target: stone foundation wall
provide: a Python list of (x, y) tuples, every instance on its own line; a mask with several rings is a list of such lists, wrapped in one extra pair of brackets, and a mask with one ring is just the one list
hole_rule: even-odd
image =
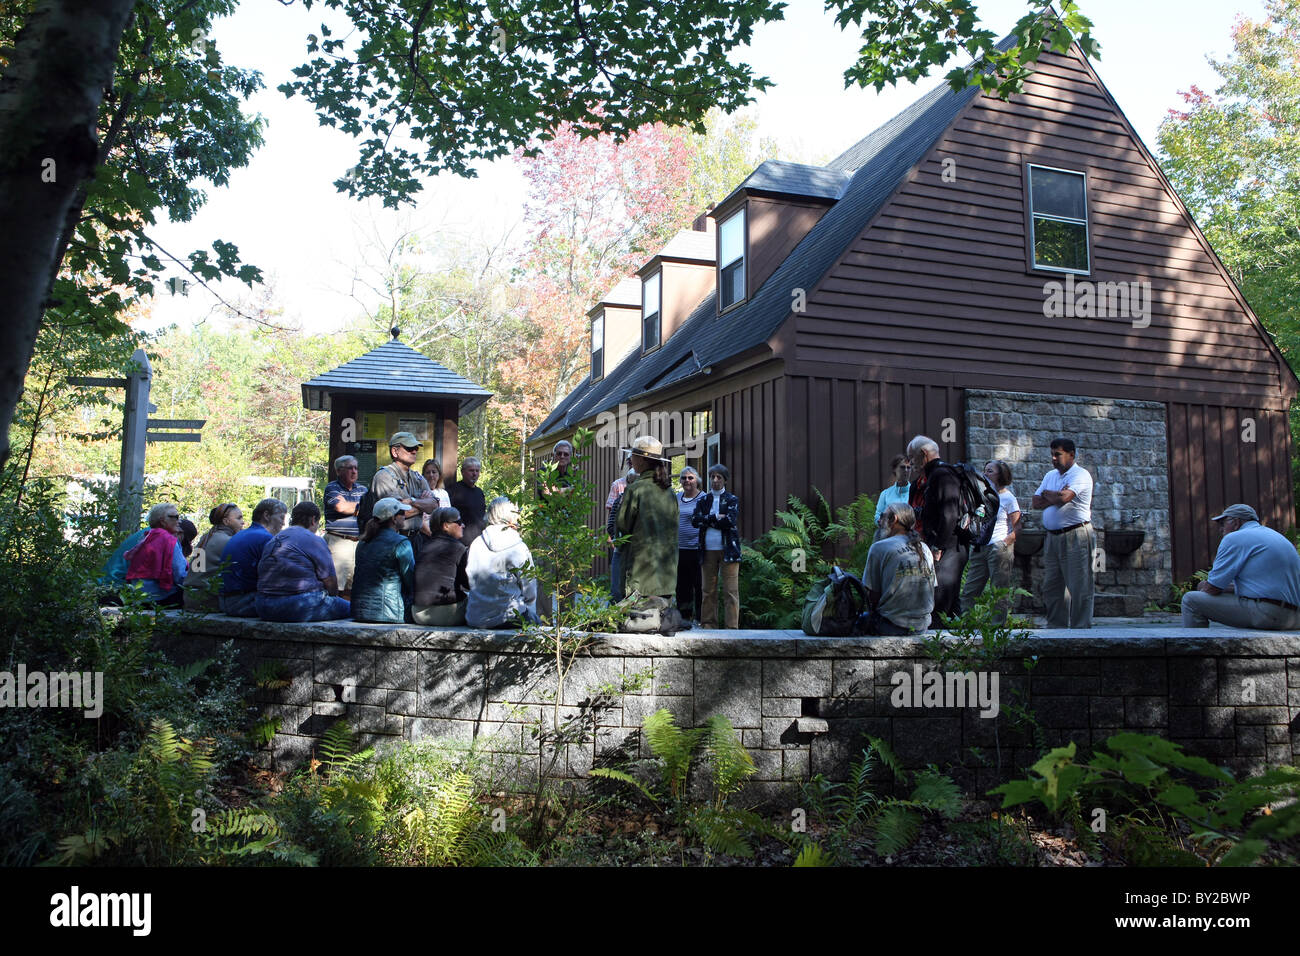
[[(735, 637), (596, 635), (589, 655), (577, 660), (560, 699), (562, 720), (592, 714), (598, 731), (592, 743), (571, 747), (555, 768), (555, 776), (581, 778), (594, 764), (646, 753), (637, 731), (646, 715), (661, 707), (672, 711), (681, 726), (698, 726), (715, 713), (729, 717), (758, 766), (751, 791), (762, 799), (784, 799), (813, 773), (841, 781), (869, 735), (884, 738), (911, 769), (936, 763), (965, 785), (987, 788), (1036, 757), (1030, 726), (1014, 719), (1013, 704), (1032, 709), (1050, 745), (1096, 743), (1121, 730), (1159, 734), (1240, 773), (1295, 761), (1300, 754), (1300, 636), (1226, 636), (1172, 629), (1103, 637), (1096, 631), (1031, 638), (1025, 653), (1036, 665), (1027, 673), (1020, 655), (999, 667), (999, 716), (980, 718), (976, 708), (895, 707), (894, 674), (933, 669), (920, 640), (896, 638), (811, 639), (796, 631), (744, 632)], [(291, 625), (214, 617), (179, 617), (181, 636), (169, 640), (169, 652), (184, 661), (211, 655), (220, 641), (233, 640), (248, 674), (278, 672), (288, 685), (256, 693), (262, 712), (281, 721), (277, 735), (261, 755), (263, 765), (291, 769), (308, 759), (321, 735), (341, 717), (360, 733), (366, 746), (428, 737), (477, 742), (492, 758), (503, 779), (536, 777), (540, 750), (531, 729), (538, 718), (550, 720), (557, 691), (553, 660), (507, 632), (437, 631), (344, 623)], [(591, 710), (603, 691), (614, 691), (606, 708)]]
[[(966, 391), (967, 450), (970, 462), (978, 464), (997, 457), (1011, 464), (1014, 491), (1021, 506), (1027, 531), (1042, 531), (1040, 512), (1030, 510), (1032, 495), (1051, 466), (1050, 442), (1057, 437), (1069, 437), (1076, 443), (1078, 463), (1093, 476), (1092, 518), (1106, 567), (1096, 572), (1095, 614), (1103, 616), (1136, 616), (1147, 603), (1167, 601), (1172, 581), (1172, 565), (1165, 407), (1162, 403), (973, 389)], [(1036, 597), (1024, 608), (1041, 611), (1042, 551), (1032, 557), (1018, 556), (1017, 571), (1028, 574), (1028, 588)], [(1138, 550), (1126, 556), (1106, 551), (1105, 531), (1145, 531), (1145, 539)]]

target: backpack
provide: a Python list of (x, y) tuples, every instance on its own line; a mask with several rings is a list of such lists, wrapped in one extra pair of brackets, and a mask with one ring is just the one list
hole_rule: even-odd
[(858, 625), (859, 620), (869, 607), (866, 588), (858, 578), (835, 567), (830, 574), (814, 584), (805, 599), (802, 620), (802, 631), (812, 636), (849, 636), (856, 633), (862, 633)]
[(958, 477), (962, 509), (962, 515), (958, 522), (956, 533), (958, 541), (965, 546), (982, 547), (989, 543), (998, 518), (1000, 507), (999, 495), (985, 475), (968, 463), (948, 464)]
[[(372, 516), (374, 507), (380, 498), (373, 490), (373, 476), (370, 485), (359, 501), (356, 514), (359, 534), (364, 533), (366, 525)], [(379, 469), (381, 471), (391, 467), (386, 465)]]

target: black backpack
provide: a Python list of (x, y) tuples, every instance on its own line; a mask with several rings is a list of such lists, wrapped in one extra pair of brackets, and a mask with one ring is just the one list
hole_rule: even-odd
[(858, 625), (859, 620), (868, 609), (868, 598), (866, 588), (858, 578), (835, 567), (828, 576), (815, 583), (806, 597), (801, 621), (804, 632), (813, 636), (846, 636), (862, 633)]
[(962, 514), (955, 531), (959, 542), (966, 546), (982, 547), (989, 543), (998, 518), (1000, 503), (999, 495), (985, 475), (967, 462), (948, 465), (958, 477), (962, 509)]
[[(366, 525), (373, 515), (374, 506), (380, 498), (373, 490), (373, 476), (370, 486), (359, 501), (356, 514), (359, 534), (364, 533)], [(380, 470), (391, 467), (385, 464)]]

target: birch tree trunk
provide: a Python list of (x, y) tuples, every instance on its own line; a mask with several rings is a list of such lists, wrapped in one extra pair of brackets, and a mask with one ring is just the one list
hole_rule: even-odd
[(98, 151), (97, 122), (100, 104), (114, 72), (118, 48), (135, 0), (43, 0), (17, 36), (9, 64), (0, 77), (0, 302), (7, 339), (0, 351), (0, 466), (10, 455), (9, 431), (31, 359), (55, 268), (64, 253), (62, 235), (67, 216), (80, 188), (94, 173)]

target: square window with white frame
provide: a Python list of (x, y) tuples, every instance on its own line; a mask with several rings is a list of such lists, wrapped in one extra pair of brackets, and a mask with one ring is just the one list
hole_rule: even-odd
[(1087, 182), (1085, 173), (1030, 164), (1027, 168), (1028, 202), (1030, 209), (1030, 260), (1034, 269), (1083, 274), (1090, 273), (1089, 235), (1087, 209)]

